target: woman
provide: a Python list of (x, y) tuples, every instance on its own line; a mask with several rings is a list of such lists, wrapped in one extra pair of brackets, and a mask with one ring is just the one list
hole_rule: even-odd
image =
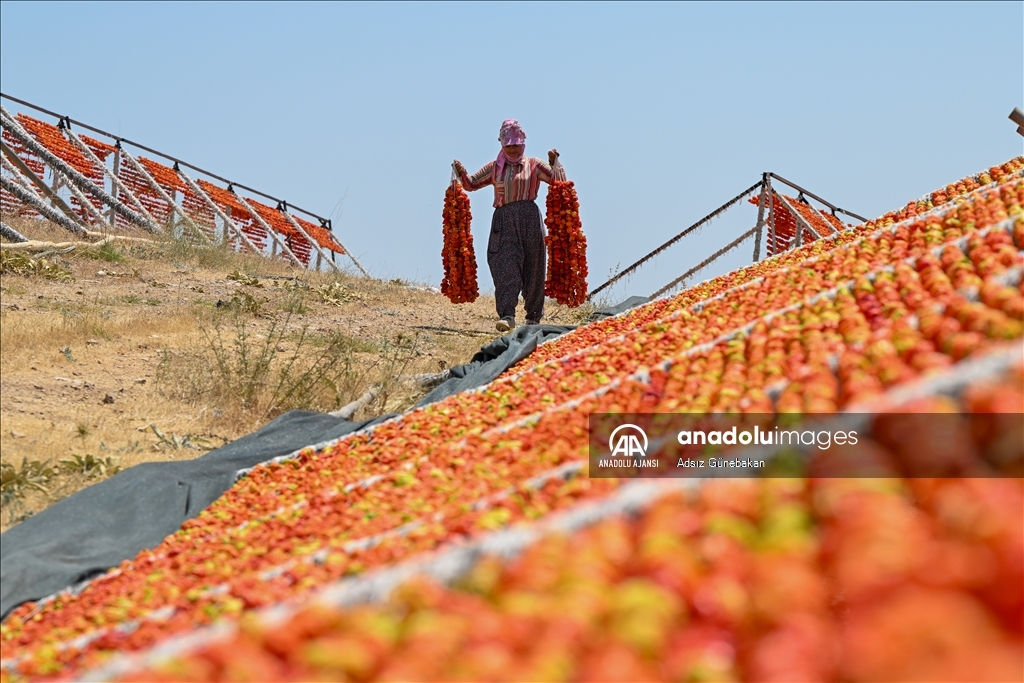
[(495, 328), (504, 334), (515, 327), (515, 311), (521, 292), (525, 301), (527, 324), (540, 324), (544, 309), (544, 287), (546, 272), (546, 250), (540, 211), (535, 201), (538, 193), (539, 183), (565, 180), (564, 170), (558, 161), (558, 151), (553, 149), (548, 152), (549, 163), (524, 156), (526, 136), (518, 122), (510, 119), (503, 122), (498, 139), (502, 146), (497, 158), (470, 176), (460, 161), (454, 160), (454, 166), (464, 187), (471, 192), (490, 185), (494, 186), (494, 211), (488, 244), (487, 259), (494, 283), (497, 314), (499, 318)]

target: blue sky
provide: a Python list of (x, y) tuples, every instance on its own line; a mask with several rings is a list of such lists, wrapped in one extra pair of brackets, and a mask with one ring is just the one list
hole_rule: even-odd
[[(0, 7), (0, 86), (4, 92), (115, 132), (324, 215), (333, 213), (336, 234), (376, 276), (440, 283), (441, 207), (453, 157), (475, 170), (496, 155), (498, 129), (503, 118), (519, 118), (528, 135), (527, 152), (535, 157), (556, 146), (579, 193), (593, 287), (757, 180), (762, 171), (773, 170), (843, 207), (872, 218), (938, 187), (1024, 152), (1024, 142), (1006, 116), (1014, 106), (1024, 106), (1024, 3), (562, 4), (43, 3), (1, 2)], [(608, 296), (613, 299), (650, 293), (754, 224), (756, 209), (746, 204), (673, 247)], [(491, 212), (489, 190), (472, 194), (477, 251), (482, 260)], [(749, 242), (699, 279), (750, 262)], [(486, 265), (481, 262), (481, 288), (492, 288)]]

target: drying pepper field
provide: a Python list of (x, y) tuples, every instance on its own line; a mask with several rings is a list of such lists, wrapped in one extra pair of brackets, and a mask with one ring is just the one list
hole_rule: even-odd
[[(1021, 680), (1024, 651), (1024, 488), (1017, 417), (1024, 411), (1024, 158), (1018, 157), (883, 216), (552, 340), (487, 387), (456, 395), (329, 445), (251, 469), (224, 496), (166, 540), (72, 593), (17, 608), (2, 624), (2, 679), (173, 680), (783, 680), (788, 681)], [(879, 477), (838, 477), (823, 469), (785, 478), (630, 480), (588, 477), (588, 413), (790, 413), (815, 415), (890, 410), (924, 414), (963, 413), (962, 429), (919, 445), (883, 428), (830, 455), (875, 464)], [(1001, 468), (1003, 476), (901, 477), (923, 450), (949, 474)]]

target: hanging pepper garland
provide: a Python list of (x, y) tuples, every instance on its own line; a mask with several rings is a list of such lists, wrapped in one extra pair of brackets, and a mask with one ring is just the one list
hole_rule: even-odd
[(471, 229), (470, 199), (453, 172), (452, 181), (446, 191), (443, 212), (443, 243), (442, 258), (444, 269), (444, 278), (441, 284), (441, 292), (454, 303), (470, 303), (478, 298), (477, 269)]
[(546, 238), (548, 264), (547, 279), (545, 285), (545, 294), (560, 303), (572, 307), (579, 307), (587, 299), (587, 280), (586, 239), (581, 226), (578, 197), (572, 181), (556, 181), (551, 183), (547, 194), (545, 223), (549, 232)]

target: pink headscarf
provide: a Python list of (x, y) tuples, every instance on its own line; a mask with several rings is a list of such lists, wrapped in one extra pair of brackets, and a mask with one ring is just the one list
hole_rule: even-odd
[(524, 145), (524, 150), (522, 155), (515, 159), (509, 158), (505, 153), (503, 148), (499, 153), (495, 161), (497, 175), (500, 177), (506, 163), (519, 163), (525, 156), (525, 144), (526, 136), (517, 120), (509, 119), (503, 122), (500, 130), (498, 139), (502, 146), (513, 145)]

